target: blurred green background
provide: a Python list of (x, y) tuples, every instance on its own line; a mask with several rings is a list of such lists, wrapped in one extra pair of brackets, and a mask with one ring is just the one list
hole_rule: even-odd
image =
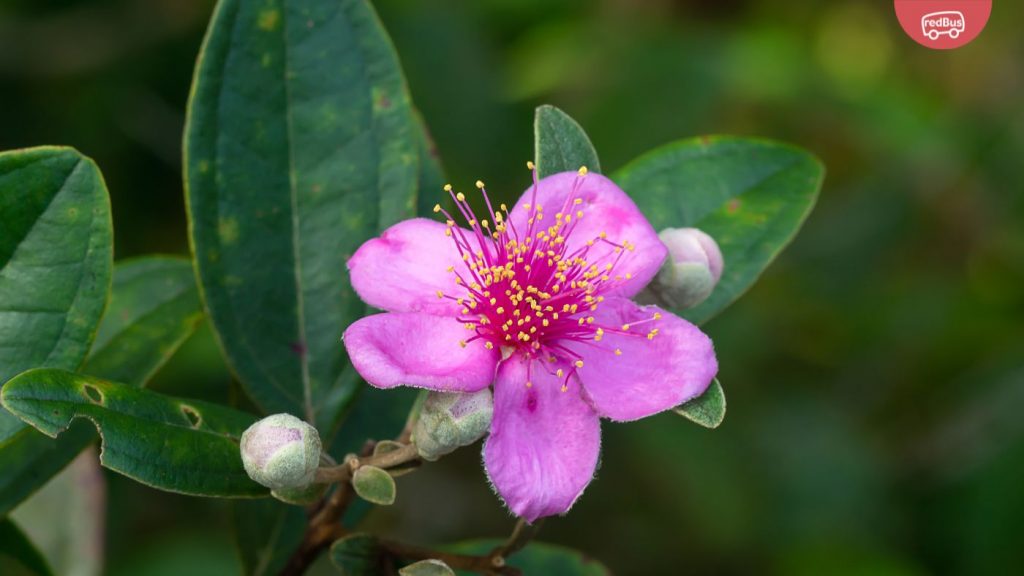
[[(584, 549), (620, 574), (1024, 574), (1024, 241), (1024, 5), (998, 0), (987, 29), (973, 44), (951, 52), (927, 51), (903, 35), (889, 1), (653, 0), (379, 0), (376, 5), (398, 48), (415, 98), (433, 133), (453, 183), (467, 188), (477, 177), (513, 198), (528, 182), (534, 105), (551, 102), (576, 117), (591, 135), (607, 172), (654, 146), (685, 136), (714, 133), (764, 136), (792, 142), (819, 154), (829, 170), (818, 206), (794, 243), (741, 301), (704, 327), (715, 340), (730, 412), (719, 431), (704, 431), (670, 414), (627, 425), (605, 424), (603, 462), (597, 479), (567, 517), (548, 520), (541, 539)], [(98, 160), (112, 192), (118, 258), (153, 252), (187, 253), (179, 145), (192, 69), (212, 4), (210, 0), (0, 0), (0, 149), (67, 143)], [(107, 565), (109, 574), (229, 574), (237, 569), (225, 503), (159, 493), (108, 472)], [(505, 534), (513, 524), (486, 483), (476, 446), (401, 480), (398, 505), (371, 515), (370, 527), (424, 544)], [(226, 401), (237, 393), (207, 330), (196, 336), (152, 385), (163, 392)]]

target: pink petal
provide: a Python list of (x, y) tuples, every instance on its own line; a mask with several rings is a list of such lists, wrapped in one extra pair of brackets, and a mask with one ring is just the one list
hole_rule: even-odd
[(470, 392), (483, 389), (492, 383), (499, 356), (498, 350), (487, 350), (481, 340), (470, 342), (463, 348), (459, 343), (472, 335), (456, 319), (419, 313), (385, 313), (365, 317), (350, 325), (344, 334), (343, 341), (354, 367), (367, 382), (379, 388), (389, 388), (404, 385), (441, 391)]
[[(609, 294), (630, 297), (639, 292), (659, 270), (668, 252), (650, 224), (632, 200), (613, 182), (600, 174), (590, 173), (581, 178), (576, 172), (564, 172), (540, 179), (535, 199), (542, 207), (544, 218), (540, 223), (545, 228), (554, 224), (555, 214), (561, 211), (574, 186), (580, 184), (572, 198), (582, 198), (583, 204), (571, 207), (574, 220), (577, 211), (582, 210), (583, 215), (565, 241), (570, 253), (583, 246), (589, 241), (597, 239), (603, 231), (609, 240), (621, 244), (628, 242), (636, 246), (634, 251), (626, 251), (614, 269), (613, 275), (631, 275), (632, 279), (626, 280)], [(533, 186), (523, 193), (510, 215), (510, 219), (521, 237), (525, 234), (534, 202)], [(587, 261), (606, 263), (612, 261), (614, 246), (597, 241), (588, 254)], [(532, 205), (529, 212), (524, 206), (528, 204)]]
[[(619, 421), (636, 420), (677, 406), (703, 393), (717, 373), (718, 366), (711, 340), (693, 324), (655, 306), (641, 307), (623, 298), (608, 298), (594, 311), (595, 325), (620, 329), (623, 324), (632, 324), (626, 335), (607, 332), (600, 342), (567, 344), (583, 357), (584, 364), (579, 373), (585, 392), (600, 415)], [(651, 318), (656, 312), (662, 314), (659, 320), (636, 325), (640, 321)], [(658, 328), (658, 334), (651, 340), (646, 336), (652, 328)], [(622, 355), (615, 355), (614, 349), (621, 349)]]
[(592, 479), (598, 460), (600, 445), (600, 419), (581, 398), (578, 384), (572, 381), (565, 392), (561, 391), (561, 380), (547, 373), (544, 364), (534, 361), (531, 368), (532, 387), (527, 388), (527, 362), (521, 354), (515, 354), (500, 365), (495, 385), (494, 410), (491, 432), (484, 447), (485, 468), (492, 484), (514, 514), (532, 522), (540, 517), (564, 513), (570, 508)]
[(444, 223), (421, 218), (401, 221), (384, 231), (381, 236), (365, 242), (347, 262), (352, 286), (364, 301), (374, 307), (395, 312), (422, 312), (453, 317), (460, 309), (453, 300), (438, 298), (437, 292), (461, 294), (465, 291), (458, 288), (454, 281), (454, 274), (446, 270), (452, 266), (462, 270), (464, 264), (452, 239), (446, 236)]

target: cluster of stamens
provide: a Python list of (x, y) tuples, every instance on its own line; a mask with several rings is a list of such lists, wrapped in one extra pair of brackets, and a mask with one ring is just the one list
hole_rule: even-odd
[[(578, 193), (588, 171), (584, 166), (580, 168), (570, 193), (552, 220), (536, 201), (539, 183), (532, 161), (527, 166), (534, 173), (531, 201), (522, 207), (528, 214), (526, 229), (520, 230), (512, 223), (507, 206), (503, 203), (495, 211), (481, 180), (475, 183), (483, 197), (490, 219), (478, 219), (463, 193), (454, 192), (450, 184), (444, 187), (469, 226), (468, 231), (457, 225), (451, 213), (436, 204), (433, 212), (445, 215), (447, 227), (445, 232), (454, 242), (465, 266), (447, 268), (464, 294), (455, 295), (437, 291), (438, 298), (454, 300), (461, 308), (459, 319), (472, 335), (459, 343), (463, 346), (480, 339), (488, 349), (500, 348), (505, 358), (518, 351), (527, 357), (527, 387), (531, 386), (531, 372), (534, 359), (541, 361), (544, 369), (562, 379), (562, 390), (567, 389), (569, 379), (585, 364), (580, 354), (564, 346), (569, 341), (583, 342), (600, 347), (602, 339), (609, 333), (652, 339), (659, 333), (657, 328), (635, 330), (641, 326), (660, 319), (660, 314), (619, 326), (606, 326), (595, 320), (593, 313), (605, 299), (604, 294), (632, 277), (629, 273), (618, 274), (616, 270), (624, 256), (636, 247), (626, 240), (612, 241), (603, 231), (570, 252), (567, 240), (585, 216), (586, 205)], [(608, 246), (607, 250), (591, 250), (598, 245)], [(622, 350), (615, 347), (614, 354), (621, 357)]]

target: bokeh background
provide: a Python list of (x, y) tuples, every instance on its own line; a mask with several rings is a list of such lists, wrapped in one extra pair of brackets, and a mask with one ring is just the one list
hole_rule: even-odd
[[(890, 0), (675, 0), (377, 0), (377, 7), (399, 50), (414, 97), (429, 125), (453, 183), (467, 187), (478, 177), (512, 197), (529, 182), (523, 164), (532, 154), (532, 110), (539, 103), (554, 103), (583, 123), (609, 172), (656, 145), (691, 135), (717, 133), (763, 136), (792, 142), (817, 153), (829, 169), (820, 201), (801, 234), (745, 297), (704, 327), (716, 342), (730, 411), (722, 428), (706, 432), (669, 413), (628, 425), (606, 424), (600, 474), (568, 517), (548, 520), (541, 539), (584, 549), (620, 574), (891, 574), (1024, 574), (1024, 137), (1024, 4), (997, 0), (987, 29), (974, 43), (953, 52), (932, 52), (913, 43), (898, 26)], [(212, 5), (211, 0), (0, 0), (0, 149), (46, 144), (71, 144), (98, 161), (112, 190), (118, 258), (154, 252), (187, 253), (179, 145), (192, 67)], [(109, 491), (106, 564), (108, 574), (231, 574), (237, 570), (226, 503), (164, 494), (106, 472)], [(505, 534), (513, 523), (489, 490), (474, 446), (400, 481), (399, 504), (370, 516), (370, 527), (424, 544)], [(162, 392), (225, 401), (236, 392), (207, 329), (196, 336), (152, 384)]]

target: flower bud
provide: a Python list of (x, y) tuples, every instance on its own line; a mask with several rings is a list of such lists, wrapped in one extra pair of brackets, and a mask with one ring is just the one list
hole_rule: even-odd
[(321, 458), (321, 443), (316, 428), (289, 414), (277, 414), (262, 419), (248, 428), (241, 437), (241, 456), (246, 471), (251, 478), (262, 485), (277, 491), (303, 490), (312, 483)]
[(427, 460), (432, 461), (461, 447), (473, 443), (487, 432), (490, 426), (493, 410), (492, 394), (488, 388), (474, 393), (455, 393), (433, 392), (428, 393), (413, 431), (413, 438), (420, 456)]
[(697, 228), (666, 228), (659, 233), (659, 237), (668, 249), (668, 260), (658, 274), (656, 290), (661, 298), (670, 306), (683, 309), (693, 307), (701, 303), (710, 295), (721, 276), (724, 264), (721, 252), (716, 242), (707, 234)]

